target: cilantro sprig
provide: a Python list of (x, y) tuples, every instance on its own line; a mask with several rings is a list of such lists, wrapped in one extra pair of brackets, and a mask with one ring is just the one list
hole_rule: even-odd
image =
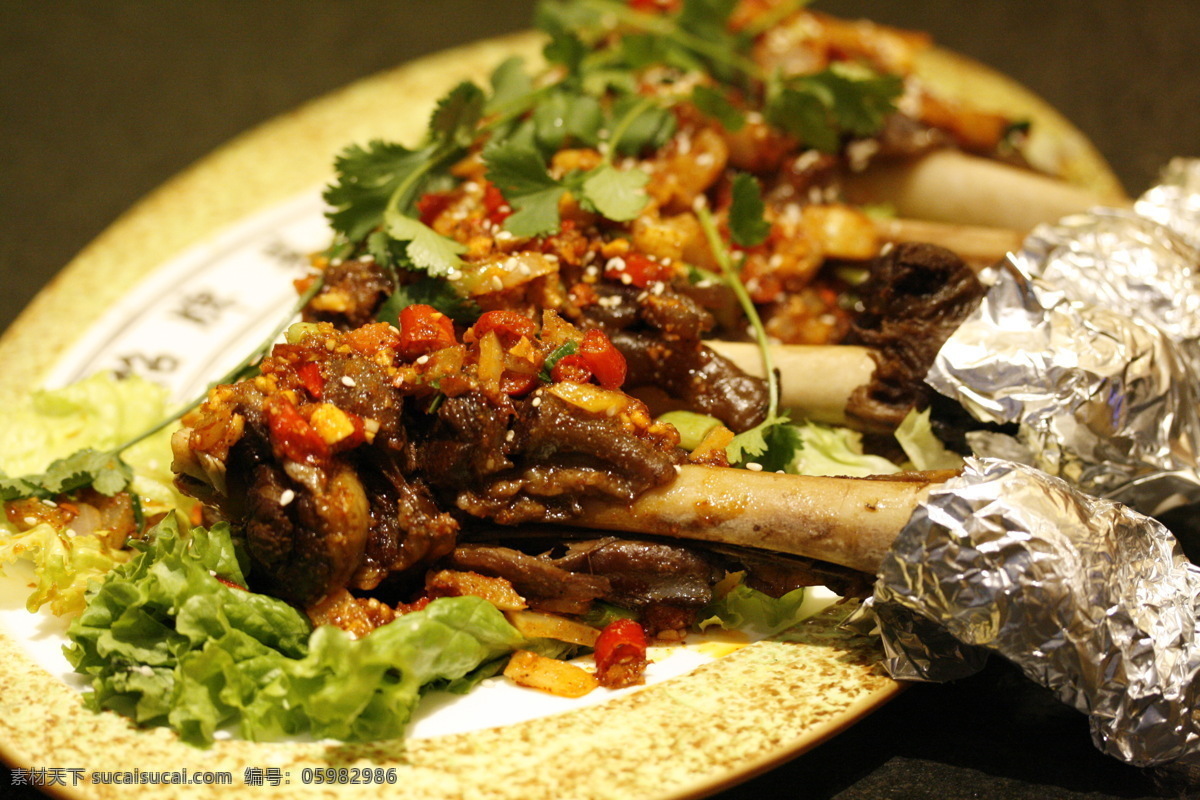
[[(617, 0), (545, 0), (538, 14), (540, 25), (558, 42), (568, 36), (601, 41), (605, 34), (619, 33), (606, 60), (601, 54), (581, 55), (570, 62), (574, 70), (612, 68), (614, 61), (629, 69), (640, 69), (656, 63), (687, 71), (704, 71), (726, 88), (742, 89), (757, 101), (767, 121), (810, 147), (826, 152), (837, 152), (845, 138), (877, 133), (904, 88), (899, 76), (881, 75), (863, 65), (837, 64), (817, 74), (788, 76), (765, 72), (748, 54), (755, 35), (808, 3), (801, 0), (780, 3), (747, 28), (737, 32), (730, 31), (729, 19), (736, 4), (735, 0), (686, 0), (675, 14), (656, 14), (638, 11)], [(733, 131), (745, 123), (742, 113), (719, 88), (703, 86), (694, 91), (691, 99), (699, 110)]]
[[(760, 424), (735, 436), (725, 449), (730, 462), (737, 464), (755, 463), (768, 470), (784, 469), (791, 462), (802, 443), (787, 414), (779, 408), (779, 381), (769, 340), (760, 316), (742, 280), (730, 250), (723, 240), (710, 210), (706, 205), (697, 208), (697, 217), (726, 284), (731, 288), (751, 325), (759, 348), (768, 387), (768, 407), (766, 416)], [(764, 240), (770, 227), (763, 215), (764, 209), (759, 188), (753, 177), (740, 173), (734, 180), (734, 189), (728, 219), (732, 239), (743, 246), (752, 246)]]
[(530, 237), (555, 232), (561, 224), (559, 203), (569, 192), (586, 209), (615, 222), (632, 221), (644, 208), (649, 200), (643, 188), (650, 178), (639, 169), (618, 169), (614, 163), (614, 155), (623, 150), (638, 151), (648, 146), (661, 146), (674, 131), (674, 117), (651, 98), (636, 98), (614, 104), (611, 134), (607, 138), (607, 153), (601, 164), (589, 170), (572, 170), (561, 178), (554, 177), (536, 143), (514, 137), (489, 142), (482, 152), (488, 178), (516, 211), (505, 221), (504, 229), (517, 236)]
[(336, 182), (327, 188), (323, 198), (333, 208), (328, 215), (331, 226), (355, 249), (372, 237), (368, 248), (386, 267), (412, 269), (432, 275), (448, 275), (462, 264), (458, 256), (465, 250), (460, 244), (431, 230), (412, 214), (417, 200), (436, 180), (449, 181), (447, 168), (465, 154), (476, 139), (485, 104), (484, 91), (471, 82), (463, 82), (441, 99), (430, 118), (424, 142), (416, 148), (374, 140), (365, 148), (352, 144), (335, 160)]

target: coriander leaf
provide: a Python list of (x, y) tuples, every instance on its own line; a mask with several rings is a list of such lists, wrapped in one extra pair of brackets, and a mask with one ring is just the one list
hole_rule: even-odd
[(712, 87), (700, 85), (696, 86), (691, 97), (691, 101), (703, 114), (714, 119), (730, 132), (738, 132), (744, 127), (746, 119), (745, 115), (740, 109), (736, 108), (722, 92)]
[(99, 452), (89, 448), (78, 451), (65, 458), (56, 460), (48, 466), (44, 473), (13, 478), (0, 477), (0, 500), (6, 502), (28, 498), (48, 499), (57, 495), (72, 492), (90, 486), (100, 493), (111, 496), (127, 489), (132, 479), (132, 469), (113, 452)]
[(732, 201), (729, 211), (729, 226), (732, 239), (738, 244), (744, 247), (752, 247), (762, 243), (770, 232), (772, 226), (764, 217), (764, 206), (759, 185), (754, 177), (746, 173), (738, 173), (734, 179), (732, 186)]
[(646, 206), (648, 198), (644, 188), (650, 177), (639, 169), (619, 170), (606, 162), (583, 176), (580, 199), (583, 205), (611, 220), (619, 222), (631, 220), (637, 217)]
[(353, 243), (359, 243), (373, 230), (382, 224), (384, 212), (393, 193), (410, 177), (427, 168), (427, 163), (434, 156), (435, 148), (431, 146), (413, 150), (401, 145), (374, 140), (365, 149), (355, 144), (348, 147), (334, 160), (337, 180), (324, 191), (323, 198), (333, 209), (328, 215), (332, 227)]
[(798, 430), (789, 421), (786, 413), (769, 417), (757, 426), (735, 436), (726, 449), (726, 454), (731, 463), (743, 466), (748, 463), (757, 463), (766, 471), (784, 470), (792, 463), (797, 453), (803, 446), (803, 441)]
[(737, 72), (743, 70), (742, 56), (749, 43), (747, 39), (731, 31), (729, 27), (729, 19), (739, 0), (685, 0), (677, 18), (677, 25), (682, 36), (675, 37), (707, 60), (714, 76), (727, 81), (736, 77)]
[(601, 10), (579, 0), (545, 0), (536, 7), (534, 17), (534, 26), (555, 39), (565, 36), (574, 35), (576, 31), (589, 30), (599, 27), (604, 18)]
[(812, 93), (788, 87), (772, 94), (764, 110), (764, 115), (768, 122), (800, 140), (805, 145), (827, 153), (836, 153), (840, 145), (840, 138), (827, 106), (819, 97)]
[(478, 318), (480, 310), (474, 302), (459, 295), (450, 283), (442, 279), (428, 277), (424, 277), (413, 283), (400, 286), (384, 301), (376, 315), (377, 320), (399, 326), (399, 312), (407, 306), (418, 304), (430, 305), (458, 322), (469, 323)]
[(657, 149), (666, 144), (676, 131), (676, 118), (670, 110), (651, 103), (644, 97), (636, 95), (625, 95), (615, 102), (612, 110), (613, 126), (613, 136), (609, 143), (618, 152), (624, 155), (635, 156), (644, 151)]
[(570, 75), (576, 75), (580, 72), (583, 61), (588, 52), (588, 48), (578, 36), (572, 31), (562, 31), (555, 35), (543, 49), (543, 55), (549, 63), (562, 65)]
[(376, 231), (367, 236), (366, 243), (367, 253), (375, 259), (375, 261), (393, 274), (399, 269), (410, 270), (415, 270), (416, 268), (408, 257), (406, 243), (395, 240), (384, 231)]
[(488, 168), (487, 177), (499, 190), (515, 211), (505, 220), (504, 229), (517, 236), (533, 236), (557, 230), (560, 222), (558, 203), (568, 188), (549, 174), (545, 161), (536, 149), (522, 145), (511, 139), (499, 144), (490, 144), (484, 149), (482, 157)]
[(845, 74), (834, 67), (805, 79), (822, 85), (832, 98), (831, 108), (835, 119), (840, 128), (856, 136), (867, 136), (879, 131), (887, 115), (895, 110), (894, 102), (903, 91), (903, 79), (896, 75), (880, 75), (864, 70), (861, 75)]
[(706, 66), (693, 52), (664, 36), (652, 33), (633, 33), (621, 37), (618, 46), (618, 56), (627, 69), (638, 71), (654, 65), (662, 65), (675, 68), (684, 72), (706, 72)]
[(430, 139), (441, 147), (467, 148), (473, 142), (484, 105), (484, 93), (477, 85), (468, 81), (459, 84), (439, 101), (430, 119), (429, 128)]
[(503, 61), (491, 74), (492, 95), (485, 105), (484, 109), (485, 113), (495, 113), (505, 106), (516, 103), (534, 92), (533, 80), (525, 70), (524, 59), (515, 55)]
[(559, 201), (566, 192), (564, 187), (557, 187), (509, 200), (516, 210), (504, 221), (503, 229), (518, 237), (530, 237), (552, 233), (558, 230), (560, 224)]
[(388, 214), (386, 228), (387, 234), (398, 241), (407, 241), (406, 253), (412, 264), (416, 268), (436, 277), (444, 276), (459, 267), (462, 263), (458, 256), (467, 250), (465, 245), (437, 233), (419, 220), (399, 214)]
[(599, 133), (604, 124), (604, 113), (597, 98), (565, 91), (555, 91), (546, 96), (533, 111), (532, 118), (537, 141), (545, 153), (553, 153), (570, 144), (596, 145), (599, 140)]

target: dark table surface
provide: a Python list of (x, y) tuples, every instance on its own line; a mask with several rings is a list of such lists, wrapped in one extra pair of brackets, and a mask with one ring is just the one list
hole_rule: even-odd
[[(526, 27), (532, 0), (343, 0), (339, 2), (192, 0), (186, 3), (2, 0), (0, 15), (0, 331), (8, 326), (28, 301), (72, 256), (143, 195), (247, 128), (365, 75), (446, 47)], [(1200, 5), (1190, 0), (995, 0), (987, 3), (929, 0), (882, 4), (860, 0), (825, 0), (817, 8), (931, 31), (938, 42), (1009, 73), (1058, 107), (1092, 139), (1133, 195), (1152, 185), (1160, 167), (1173, 155), (1200, 156)], [(720, 797), (891, 798), (1124, 798), (1164, 796), (1153, 776), (1100, 755), (1090, 744), (1086, 720), (1000, 662), (955, 685), (917, 686), (825, 745), (728, 791)], [(10, 784), (8, 772), (0, 776), (0, 794), (9, 799), (41, 796)]]

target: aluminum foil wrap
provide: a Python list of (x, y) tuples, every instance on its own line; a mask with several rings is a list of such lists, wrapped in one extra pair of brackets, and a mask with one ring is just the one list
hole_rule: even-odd
[[(969, 459), (963, 474), (935, 490), (903, 529), (881, 568), (875, 599), (878, 609), (901, 607), (916, 613), (915, 619), (935, 622), (962, 643), (1008, 657), (1031, 678), (1052, 689), (1060, 699), (1089, 715), (1094, 742), (1102, 751), (1137, 765), (1200, 763), (1200, 639), (1200, 570), (1183, 557), (1173, 536), (1161, 524), (1118, 503), (1091, 497), (1031, 467), (994, 459)], [(891, 625), (882, 617), (892, 667), (901, 667), (912, 654), (886, 635)]]
[(978, 311), (944, 344), (926, 380), (938, 391), (957, 400), (980, 421), (1016, 424), (1016, 437), (981, 431), (967, 438), (976, 453), (960, 476), (932, 493), (908, 522), (881, 569), (871, 608), (882, 633), (889, 672), (900, 679), (949, 680), (976, 670), (988, 653), (1000, 653), (1089, 717), (1098, 748), (1130, 763), (1200, 766), (1200, 693), (1200, 570), (1187, 561), (1170, 531), (1150, 516), (1200, 501), (1200, 168), (1200, 162), (1179, 160), (1168, 168), (1163, 182), (1129, 210), (1100, 209), (1036, 229), (1021, 250), (983, 276), (990, 287)]
[(981, 421), (1019, 424), (1017, 441), (994, 434), (973, 434), (968, 440), (976, 454), (1021, 460), (1068, 480), (1090, 493), (1119, 500), (1151, 515), (1200, 500), (1200, 251), (1188, 239), (1200, 240), (1200, 169), (1194, 161), (1177, 161), (1168, 172), (1176, 181), (1150, 191), (1137, 205), (1157, 219), (1125, 210), (1099, 209), (1035, 229), (1019, 252), (983, 276), (992, 284), (981, 306), (943, 346), (926, 380), (938, 391), (955, 399)]

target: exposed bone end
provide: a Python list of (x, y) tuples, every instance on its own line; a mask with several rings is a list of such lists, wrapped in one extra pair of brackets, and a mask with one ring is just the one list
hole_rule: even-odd
[(924, 473), (900, 479), (863, 479), (811, 477), (686, 465), (671, 484), (645, 493), (628, 505), (592, 502), (572, 524), (593, 528), (642, 533), (729, 544), (814, 558), (875, 574), (893, 540), (932, 486), (948, 478), (952, 472)]
[(1027, 231), (1042, 223), (1052, 223), (1067, 215), (1118, 202), (1115, 198), (1101, 196), (1059, 180), (1031, 171), (955, 151), (948, 150), (931, 153), (916, 160), (874, 165), (868, 170), (847, 177), (847, 199), (860, 204), (888, 202), (900, 216), (967, 225), (995, 226)]
[[(857, 388), (869, 384), (876, 365), (869, 348), (844, 345), (777, 345), (772, 348), (772, 356), (780, 375), (780, 406), (796, 410), (798, 416), (818, 422), (839, 425), (846, 424), (845, 408), (848, 399)], [(760, 349), (753, 343), (718, 341), (706, 341), (706, 345), (727, 358), (748, 374), (760, 378), (765, 377)]]
[(935, 244), (953, 251), (977, 270), (994, 264), (1002, 259), (1009, 253), (1018, 251), (1022, 245), (1024, 234), (1010, 228), (958, 224), (925, 220), (894, 218), (883, 218), (875, 221), (876, 230), (882, 239), (893, 244), (922, 242)]

